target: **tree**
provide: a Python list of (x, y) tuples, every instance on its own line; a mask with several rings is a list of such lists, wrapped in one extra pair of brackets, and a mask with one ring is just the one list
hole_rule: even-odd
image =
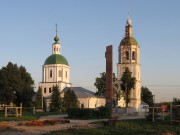
[(96, 87), (98, 91), (97, 90), (96, 95), (105, 95), (106, 87), (106, 74), (107, 73), (104, 72), (100, 73), (100, 77), (97, 77), (95, 82), (94, 85), (95, 87), (96, 85)]
[(132, 71), (131, 73), (128, 67), (127, 68), (126, 66), (125, 71), (122, 76), (121, 81), (121, 89), (123, 92), (125, 96), (126, 107), (128, 107), (128, 103), (130, 102), (130, 94), (132, 90), (133, 89), (134, 89), (135, 84), (136, 80), (135, 77), (132, 77)]
[(175, 97), (173, 97), (173, 103), (172, 101), (173, 105), (180, 105), (180, 99)]
[(64, 111), (68, 110), (66, 109), (68, 108), (74, 108), (78, 107), (78, 102), (79, 102), (77, 98), (77, 97), (72, 89), (68, 88), (66, 92), (65, 90), (63, 101), (63, 106), (65, 109)]
[(52, 91), (53, 91), (50, 105), (50, 111), (55, 112), (60, 111), (62, 103), (62, 100), (60, 96), (59, 88), (56, 84), (56, 86), (53, 86)]
[[(94, 85), (95, 87), (96, 85), (96, 87), (98, 91), (97, 90), (96, 95), (105, 95), (106, 89), (106, 74), (107, 73), (104, 72), (100, 73), (100, 77), (97, 77), (95, 82)], [(116, 95), (115, 99), (116, 98), (119, 99), (120, 95), (119, 84), (118, 86), (117, 79), (114, 73), (113, 74), (113, 83), (114, 95)]]
[(153, 106), (154, 103), (153, 98), (152, 92), (146, 87), (142, 87), (141, 90), (141, 100), (149, 105), (149, 106)]
[(34, 94), (34, 90), (33, 85), (34, 87), (34, 82), (30, 75), (23, 66), (18, 67), (17, 64), (12, 64), (14, 63), (9, 62), (6, 67), (2, 67), (2, 69), (0, 69), (0, 102), (2, 102), (8, 104), (11, 102), (12, 102), (18, 105), (23, 102), (23, 106), (30, 106), (30, 105), (32, 101), (32, 97)]
[(42, 94), (42, 88), (39, 86), (37, 93), (36, 99), (35, 102), (35, 107), (38, 108), (42, 108), (42, 97), (43, 99)]

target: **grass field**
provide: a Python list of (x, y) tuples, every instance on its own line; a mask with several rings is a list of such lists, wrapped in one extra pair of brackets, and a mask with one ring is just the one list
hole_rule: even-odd
[[(100, 128), (99, 125), (98, 128), (90, 128), (70, 129), (57, 131), (53, 131), (49, 133), (45, 134), (41, 134), (44, 135), (83, 135), (141, 135), (158, 135), (162, 133), (163, 132), (173, 132), (178, 134), (179, 135), (180, 133), (180, 124), (171, 126), (169, 123), (158, 122), (152, 123), (151, 121), (143, 120), (145, 119), (140, 119), (138, 120), (125, 120), (118, 122), (117, 122), (115, 127), (110, 127), (108, 126), (104, 127), (103, 124)], [(96, 123), (97, 125), (102, 124), (100, 123)]]
[(6, 117), (5, 119), (4, 112), (5, 111), (0, 111), (0, 121), (15, 121), (30, 120), (37, 120), (38, 119), (42, 116), (53, 115), (58, 115), (63, 113), (61, 112), (36, 112), (35, 116), (32, 112), (24, 111), (23, 110), (22, 117), (14, 117), (16, 116)]
[(4, 112), (0, 112), (0, 121), (16, 121), (29, 120), (37, 120), (38, 118), (38, 117), (29, 112), (23, 112), (23, 113), (22, 117), (13, 117), (15, 116), (7, 117), (5, 119)]

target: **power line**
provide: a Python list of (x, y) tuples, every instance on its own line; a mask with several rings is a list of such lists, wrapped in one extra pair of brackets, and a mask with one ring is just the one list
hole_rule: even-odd
[(170, 85), (164, 84), (159, 85), (153, 84), (143, 84), (143, 86), (180, 86), (180, 85), (176, 84), (168, 84)]

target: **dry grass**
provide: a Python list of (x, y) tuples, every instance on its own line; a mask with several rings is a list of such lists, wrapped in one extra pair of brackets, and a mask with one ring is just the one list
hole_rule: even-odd
[(4, 124), (5, 123), (0, 123), (0, 132), (7, 131), (18, 131), (22, 132), (22, 130), (20, 130), (10, 125)]
[(0, 123), (0, 130), (3, 130), (8, 128), (9, 129), (13, 127), (5, 124)]

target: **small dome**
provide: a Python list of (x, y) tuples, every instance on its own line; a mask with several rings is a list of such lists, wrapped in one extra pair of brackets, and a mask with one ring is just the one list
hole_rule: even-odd
[(58, 43), (59, 39), (60, 38), (56, 36), (55, 38), (54, 36), (54, 39), (55, 43)]
[(128, 46), (133, 45), (137, 45), (138, 47), (138, 43), (134, 37), (126, 37), (120, 42), (120, 46), (127, 45)]
[(55, 64), (60, 64), (69, 65), (68, 62), (65, 57), (59, 54), (53, 54), (47, 58), (44, 63), (44, 65)]
[(131, 27), (132, 23), (129, 17), (128, 16), (127, 25), (130, 25)]

